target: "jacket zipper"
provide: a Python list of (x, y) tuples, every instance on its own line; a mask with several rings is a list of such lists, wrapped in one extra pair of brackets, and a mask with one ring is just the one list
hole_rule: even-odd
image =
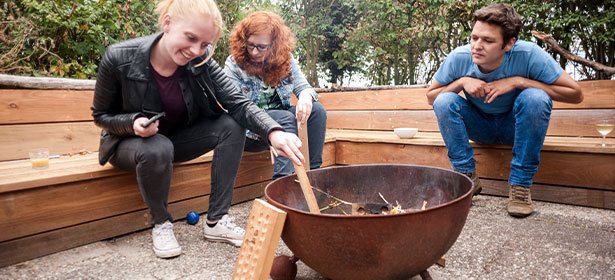
[[(220, 103), (215, 96), (215, 95), (211, 89), (204, 80), (204, 77), (203, 79), (203, 83), (204, 81), (205, 85), (211, 94), (214, 100), (221, 109), (227, 113), (229, 112), (220, 104)], [(205, 89), (201, 84), (201, 83), (197, 78), (197, 82), (203, 91), (205, 91)]]

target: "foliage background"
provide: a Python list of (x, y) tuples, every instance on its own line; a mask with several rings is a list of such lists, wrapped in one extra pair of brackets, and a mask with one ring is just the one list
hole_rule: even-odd
[[(283, 16), (297, 37), (298, 43), (294, 54), (302, 64), (305, 73), (313, 86), (343, 85), (352, 79), (361, 81), (363, 85), (391, 85), (428, 83), (446, 55), (456, 47), (467, 44), (471, 29), (469, 20), (474, 10), (497, 1), (477, 0), (404, 0), (255, 0), (251, 1), (219, 0), (218, 4), (223, 15), (226, 29), (213, 58), (222, 64), (228, 54), (228, 31), (250, 11), (263, 9), (276, 11)], [(156, 1), (116, 0), (0, 0), (0, 73), (23, 75), (67, 77), (89, 79), (95, 79), (97, 66), (107, 46), (116, 42), (157, 32), (158, 26), (154, 10)], [(578, 55), (611, 67), (615, 67), (615, 0), (561, 1), (533, 0), (507, 1), (522, 15), (525, 25), (520, 34), (521, 39), (536, 41), (530, 34), (531, 29), (551, 34), (560, 45)], [(564, 58), (554, 54), (554, 58), (562, 65), (574, 70), (581, 79), (609, 79), (610, 77), (579, 64), (571, 64)]]

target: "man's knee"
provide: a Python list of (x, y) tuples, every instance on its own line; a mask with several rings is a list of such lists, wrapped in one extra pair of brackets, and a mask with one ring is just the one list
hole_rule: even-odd
[(457, 93), (449, 92), (446, 92), (439, 94), (436, 98), (433, 103), (433, 107), (436, 114), (445, 110), (448, 110), (451, 106), (459, 101), (459, 99), (463, 99)]
[(552, 99), (544, 90), (536, 88), (527, 88), (521, 92), (518, 96), (515, 101), (514, 108), (517, 111), (521, 110), (525, 108), (532, 108), (531, 112), (532, 111), (537, 111), (542, 110), (550, 112), (552, 108)]

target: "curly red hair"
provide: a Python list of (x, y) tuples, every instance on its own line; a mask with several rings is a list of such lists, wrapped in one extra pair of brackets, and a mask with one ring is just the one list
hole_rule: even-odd
[[(231, 54), (239, 66), (249, 74), (262, 77), (267, 84), (271, 86), (279, 86), (281, 80), (290, 75), (290, 65), (291, 53), (294, 49), (296, 43), (296, 39), (288, 26), (286, 26), (282, 18), (275, 13), (267, 11), (259, 11), (249, 15), (235, 26), (230, 35)], [(263, 62), (256, 63), (251, 61), (246, 46), (247, 40), (251, 35), (270, 34), (272, 42), (272, 46), (269, 50)]]

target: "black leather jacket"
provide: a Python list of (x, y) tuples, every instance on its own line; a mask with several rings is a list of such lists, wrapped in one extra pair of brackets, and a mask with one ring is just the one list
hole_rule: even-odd
[[(156, 86), (150, 74), (150, 52), (154, 44), (163, 34), (159, 33), (122, 42), (113, 45), (108, 48), (99, 66), (96, 82), (92, 111), (95, 124), (103, 129), (101, 135), (99, 153), (99, 161), (101, 165), (105, 164), (114, 152), (117, 144), (123, 137), (134, 136), (133, 123), (135, 119), (142, 116), (151, 117), (151, 112), (162, 112), (162, 103)], [(261, 135), (267, 135), (273, 130), (284, 130), (270, 116), (237, 90), (216, 62), (212, 58), (202, 66), (196, 67), (207, 55), (193, 60), (187, 64), (185, 74), (179, 81), (187, 111), (187, 122), (183, 125), (188, 126), (197, 119), (203, 117), (211, 117), (227, 113), (231, 115), (239, 124)]]

